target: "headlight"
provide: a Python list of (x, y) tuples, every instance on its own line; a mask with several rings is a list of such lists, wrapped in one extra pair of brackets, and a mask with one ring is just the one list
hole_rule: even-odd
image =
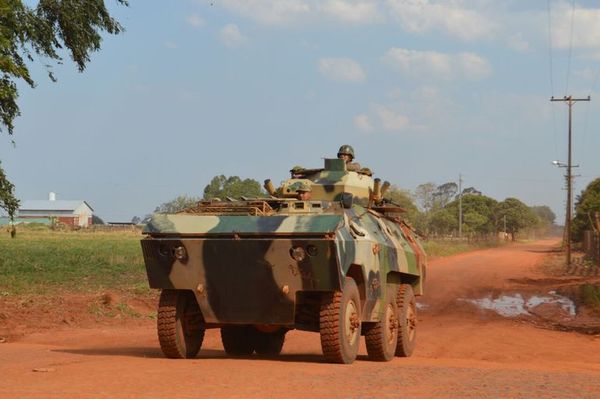
[(178, 260), (180, 261), (184, 261), (187, 260), (187, 252), (184, 246), (178, 246), (172, 249), (173, 253), (172, 251), (174, 257)]
[(295, 261), (299, 262), (303, 261), (306, 257), (306, 253), (304, 249), (302, 247), (298, 246), (290, 249), (290, 255)]

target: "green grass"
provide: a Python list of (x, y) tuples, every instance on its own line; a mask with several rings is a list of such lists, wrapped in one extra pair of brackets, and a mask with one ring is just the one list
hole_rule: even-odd
[(462, 241), (438, 240), (428, 240), (424, 242), (424, 248), (429, 258), (438, 257), (450, 256), (465, 252), (481, 249), (496, 247), (504, 244), (504, 242), (495, 240), (487, 241), (470, 242)]
[[(62, 291), (79, 292), (96, 292), (109, 289), (127, 291), (140, 296), (149, 292), (140, 243), (142, 234), (130, 231), (122, 232), (55, 231), (35, 226), (31, 228), (19, 228), (16, 239), (11, 239), (8, 233), (0, 230), (0, 296), (20, 294), (40, 294), (44, 295)], [(480, 242), (474, 243), (430, 240), (425, 242), (425, 249), (430, 257), (447, 256), (459, 253), (498, 245), (498, 242)]]
[(66, 232), (35, 228), (19, 228), (16, 239), (11, 239), (8, 233), (0, 234), (0, 295), (31, 293), (43, 294), (62, 289), (73, 291), (96, 291), (104, 289), (131, 290), (140, 293), (148, 292), (146, 276), (140, 244), (141, 234), (133, 232), (90, 232), (82, 231)]

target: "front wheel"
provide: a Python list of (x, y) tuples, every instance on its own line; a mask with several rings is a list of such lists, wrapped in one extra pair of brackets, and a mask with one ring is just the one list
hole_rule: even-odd
[(204, 320), (196, 299), (194, 295), (191, 291), (183, 290), (163, 290), (160, 297), (158, 310), (157, 325), (158, 338), (163, 353), (169, 358), (194, 358), (200, 350), (203, 340), (205, 332)]
[(361, 333), (361, 306), (359, 292), (355, 282), (352, 278), (346, 277), (344, 287), (342, 292), (333, 292), (324, 298), (320, 311), (320, 332), (321, 344), (324, 356), (328, 362), (348, 364), (352, 363), (356, 358), (358, 352)]

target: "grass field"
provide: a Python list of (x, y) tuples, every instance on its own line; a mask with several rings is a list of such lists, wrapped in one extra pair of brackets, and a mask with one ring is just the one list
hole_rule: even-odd
[[(57, 231), (34, 227), (32, 228), (20, 228), (15, 239), (11, 239), (9, 234), (3, 231), (0, 235), (0, 295), (29, 294), (46, 294), (57, 291), (65, 290), (73, 292), (95, 292), (108, 289), (127, 291), (140, 294), (149, 292), (139, 240), (143, 237), (140, 232), (115, 232)], [(447, 256), (466, 251), (492, 246), (488, 243), (474, 243), (443, 241), (429, 241), (424, 244), (430, 257)]]
[(0, 295), (17, 294), (45, 294), (58, 290), (79, 291), (84, 292), (101, 290), (107, 288), (119, 290), (148, 291), (140, 244), (142, 236), (139, 232), (66, 232), (41, 229), (20, 228), (15, 239), (11, 239), (9, 235), (3, 231), (0, 235)]

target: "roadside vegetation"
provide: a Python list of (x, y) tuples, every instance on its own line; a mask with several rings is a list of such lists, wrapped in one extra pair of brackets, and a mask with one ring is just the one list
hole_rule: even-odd
[(139, 241), (142, 237), (139, 232), (111, 232), (55, 231), (43, 226), (19, 227), (17, 237), (13, 240), (8, 233), (0, 234), (0, 295), (25, 294), (48, 294), (63, 290), (78, 292), (96, 292), (104, 290), (125, 290), (140, 293), (148, 292), (145, 270)]
[(491, 248), (506, 244), (506, 241), (494, 240), (472, 241), (460, 240), (447, 240), (429, 239), (424, 242), (424, 248), (429, 259), (439, 257), (450, 256), (466, 252), (483, 249)]

